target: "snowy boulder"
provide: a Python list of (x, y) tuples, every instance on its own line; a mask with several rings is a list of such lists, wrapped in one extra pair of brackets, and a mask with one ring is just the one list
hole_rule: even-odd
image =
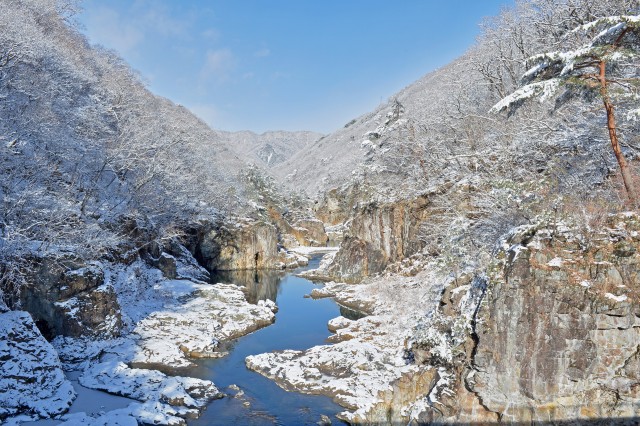
[(36, 417), (49, 417), (61, 414), (68, 409), (75, 397), (75, 393), (71, 384), (65, 377), (55, 350), (43, 337), (28, 312), (18, 311), (9, 311), (0, 314), (0, 387), (0, 421), (8, 417), (22, 414)]
[(130, 368), (122, 362), (114, 360), (95, 364), (88, 368), (79, 379), (80, 384), (89, 388), (106, 391), (110, 393), (142, 401), (161, 402), (173, 406), (194, 409), (200, 409), (213, 399), (223, 396), (211, 381), (193, 378), (176, 376), (168, 376), (156, 370), (151, 370)]
[(334, 333), (341, 329), (347, 328), (351, 325), (353, 321), (342, 316), (340, 316), (330, 320), (328, 323), (328, 330)]

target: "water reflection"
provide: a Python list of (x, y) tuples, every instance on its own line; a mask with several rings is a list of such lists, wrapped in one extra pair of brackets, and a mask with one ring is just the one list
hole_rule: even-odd
[(327, 321), (339, 315), (339, 308), (331, 298), (317, 300), (303, 297), (319, 286), (294, 274), (306, 268), (317, 268), (321, 257), (314, 256), (307, 267), (292, 271), (245, 271), (225, 272), (214, 277), (212, 282), (229, 282), (244, 286), (249, 300), (254, 303), (265, 298), (275, 300), (279, 307), (274, 324), (230, 342), (225, 349), (230, 352), (227, 356), (216, 359), (197, 359), (194, 366), (182, 371), (183, 375), (212, 380), (228, 397), (213, 401), (198, 419), (188, 419), (188, 426), (243, 425), (317, 425), (325, 415), (335, 424), (344, 424), (335, 416), (344, 409), (325, 396), (288, 392), (277, 386), (275, 382), (245, 368), (245, 358), (249, 355), (288, 349), (303, 350), (316, 345), (327, 344), (326, 340), (331, 334), (327, 328)]
[(339, 310), (341, 315), (346, 318), (352, 320), (357, 320), (365, 317), (369, 315), (361, 311), (355, 310), (342, 305), (338, 304)]
[(279, 284), (282, 279), (287, 273), (281, 270), (241, 270), (239, 271), (216, 271), (211, 277), (211, 283), (226, 283), (235, 284), (242, 287), (248, 302), (254, 304), (261, 300), (269, 299), (275, 302), (277, 297)]

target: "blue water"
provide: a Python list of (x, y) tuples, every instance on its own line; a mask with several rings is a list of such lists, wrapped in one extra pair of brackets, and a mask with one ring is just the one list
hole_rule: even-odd
[[(244, 359), (249, 355), (287, 349), (306, 349), (319, 344), (325, 344), (328, 336), (327, 321), (340, 315), (340, 309), (332, 299), (315, 300), (303, 297), (319, 286), (310, 281), (290, 274), (245, 272), (225, 277), (216, 277), (220, 282), (231, 281), (247, 287), (247, 299), (254, 302), (268, 297), (276, 302), (279, 308), (274, 324), (231, 342), (227, 349), (231, 353), (223, 358), (196, 360), (197, 365), (184, 373), (189, 376), (212, 380), (220, 390), (230, 396), (212, 402), (198, 419), (188, 421), (188, 425), (316, 425), (322, 415), (328, 416), (334, 424), (343, 424), (334, 414), (345, 410), (326, 397), (284, 391), (272, 381), (246, 368)], [(314, 257), (307, 268), (317, 268), (321, 256)], [(237, 391), (229, 385), (237, 385), (245, 394), (234, 398)]]

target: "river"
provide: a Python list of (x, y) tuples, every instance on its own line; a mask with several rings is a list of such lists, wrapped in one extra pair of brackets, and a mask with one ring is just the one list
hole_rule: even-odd
[[(196, 360), (196, 367), (180, 370), (180, 374), (212, 380), (218, 388), (230, 396), (212, 402), (198, 419), (188, 421), (188, 425), (261, 425), (265, 424), (288, 425), (316, 425), (323, 415), (328, 416), (334, 424), (344, 424), (334, 416), (344, 409), (331, 401), (328, 397), (288, 392), (281, 389), (272, 381), (246, 368), (244, 361), (247, 356), (261, 353), (287, 349), (304, 349), (324, 343), (330, 333), (327, 328), (327, 321), (341, 314), (339, 306), (331, 299), (314, 300), (306, 297), (317, 285), (308, 280), (293, 275), (303, 269), (285, 273), (273, 271), (237, 272), (219, 276), (215, 280), (243, 285), (247, 290), (247, 299), (254, 303), (258, 300), (268, 298), (275, 300), (279, 308), (274, 324), (229, 343), (227, 349), (230, 353), (222, 358)], [(322, 255), (315, 255), (305, 269), (317, 268)], [(240, 393), (233, 385), (239, 386)]]
[[(194, 367), (173, 370), (174, 374), (196, 377), (213, 381), (218, 388), (229, 396), (211, 402), (198, 419), (188, 419), (187, 424), (191, 426), (214, 425), (317, 425), (323, 416), (327, 416), (334, 425), (345, 424), (334, 416), (344, 409), (325, 396), (303, 394), (284, 391), (272, 381), (246, 368), (244, 361), (247, 356), (267, 352), (286, 349), (305, 349), (325, 343), (330, 333), (327, 328), (327, 321), (339, 315), (349, 316), (358, 314), (339, 307), (332, 299), (314, 300), (306, 297), (318, 284), (293, 275), (303, 270), (317, 268), (322, 255), (313, 255), (307, 267), (288, 272), (278, 271), (233, 271), (213, 277), (212, 282), (231, 282), (245, 287), (247, 300), (252, 303), (269, 298), (275, 301), (279, 307), (274, 324), (247, 335), (226, 343), (224, 349), (230, 352), (225, 357), (214, 359), (196, 359)], [(78, 384), (79, 372), (67, 373), (79, 395), (68, 413), (84, 412), (95, 416), (102, 412), (124, 408), (134, 400), (86, 388)], [(51, 419), (27, 423), (34, 426), (48, 426), (60, 424), (60, 420)]]

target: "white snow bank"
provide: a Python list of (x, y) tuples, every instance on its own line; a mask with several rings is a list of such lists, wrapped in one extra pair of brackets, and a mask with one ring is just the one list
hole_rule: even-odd
[(79, 379), (81, 385), (93, 389), (103, 390), (113, 394), (120, 395), (140, 401), (160, 401), (173, 406), (192, 408), (201, 408), (212, 399), (219, 397), (220, 393), (212, 382), (194, 378), (175, 376), (168, 376), (156, 370), (130, 368), (122, 362), (113, 360), (95, 364), (88, 368)]

